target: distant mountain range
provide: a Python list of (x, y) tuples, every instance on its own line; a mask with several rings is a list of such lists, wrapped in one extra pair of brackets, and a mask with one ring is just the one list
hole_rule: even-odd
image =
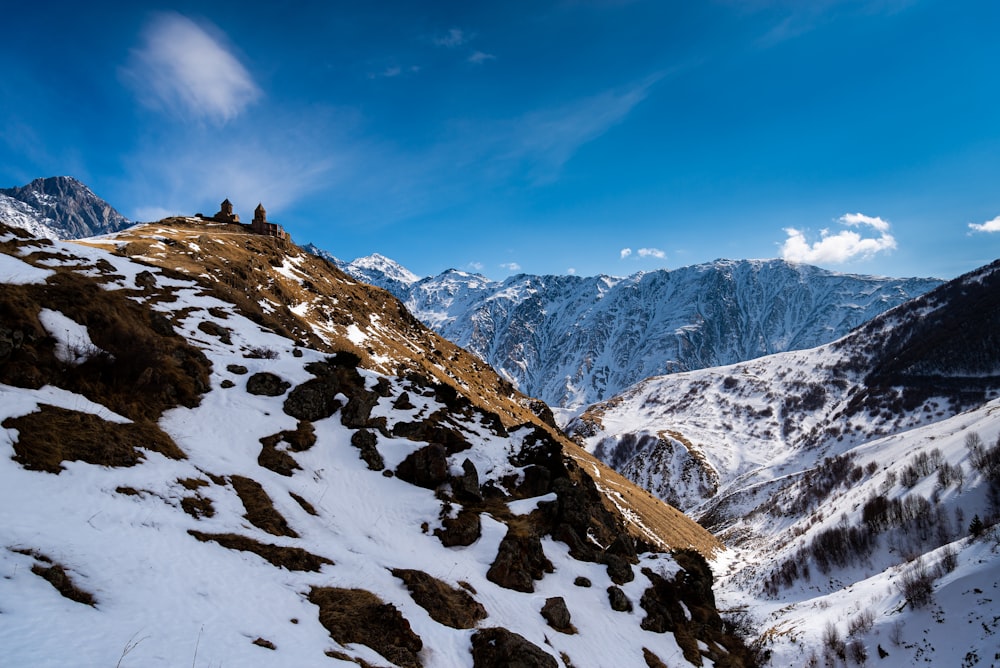
[(528, 395), (538, 397), (552, 406), (572, 409), (598, 402), (648, 377), (734, 363), (782, 351), (811, 348), (836, 339), (883, 312), (941, 284), (937, 278), (890, 278), (844, 274), (778, 260), (725, 260), (677, 269), (639, 273), (625, 278), (517, 275), (500, 282), (454, 269), (422, 280), (393, 261), (378, 254), (346, 262), (308, 246), (354, 277), (393, 292), (419, 319), (447, 338), (478, 355)]
[(81, 182), (69, 176), (38, 178), (25, 186), (0, 189), (0, 221), (29, 231), (36, 236), (53, 239), (74, 239), (115, 232), (130, 226), (132, 222), (123, 216)]

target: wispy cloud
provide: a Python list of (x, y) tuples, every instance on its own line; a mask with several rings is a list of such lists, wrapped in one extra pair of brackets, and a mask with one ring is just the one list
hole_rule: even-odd
[(659, 249), (655, 248), (639, 248), (637, 254), (641, 257), (652, 257), (658, 259), (663, 259), (665, 256), (665, 252)]
[(848, 227), (869, 227), (879, 235), (866, 237), (853, 230), (843, 230), (835, 234), (826, 229), (820, 231), (820, 240), (810, 244), (807, 240), (803, 231), (793, 228), (785, 228), (787, 238), (781, 246), (782, 259), (794, 262), (823, 264), (828, 263), (840, 264), (856, 258), (868, 258), (878, 253), (892, 250), (898, 247), (894, 238), (889, 232), (890, 223), (878, 217), (857, 213), (843, 215), (837, 220)]
[(970, 223), (968, 226), (972, 232), (985, 232), (989, 233), (1000, 232), (1000, 216), (998, 216), (993, 219), (980, 224)]
[(510, 262), (508, 263), (504, 263), (500, 265), (500, 267), (509, 271), (514, 272), (521, 270), (521, 266), (516, 262)]
[(177, 13), (163, 13), (155, 16), (145, 29), (141, 46), (131, 51), (127, 65), (121, 71), (122, 80), (133, 89), (141, 103), (178, 117), (202, 119), (223, 123), (239, 115), (263, 94), (248, 71), (222, 41), (195, 22)]
[(619, 251), (621, 259), (625, 259), (632, 255), (632, 251), (633, 252), (631, 248), (625, 247), (627, 248), (624, 248)]
[(574, 267), (570, 267), (566, 270), (568, 275), (574, 275), (578, 272), (577, 271)]
[(432, 43), (437, 46), (449, 48), (454, 48), (467, 43), (473, 36), (466, 34), (463, 30), (456, 28), (452, 28), (445, 33), (432, 38)]
[(470, 142), (479, 142), (485, 152), (494, 154), (491, 160), (494, 166), (509, 169), (523, 169), (528, 179), (538, 185), (554, 181), (563, 167), (582, 146), (600, 137), (624, 120), (634, 108), (646, 98), (651, 87), (661, 77), (655, 76), (626, 88), (611, 90), (562, 105), (527, 113), (517, 118), (497, 123), (494, 127), (481, 127), (469, 128), (476, 135), (462, 143), (461, 150), (468, 156)]
[(484, 267), (483, 262), (476, 261), (472, 261), (466, 264), (466, 268), (477, 273), (481, 273)]
[(495, 55), (483, 52), (478, 50), (473, 53), (467, 58), (467, 62), (474, 64), (481, 64), (488, 61), (497, 59)]

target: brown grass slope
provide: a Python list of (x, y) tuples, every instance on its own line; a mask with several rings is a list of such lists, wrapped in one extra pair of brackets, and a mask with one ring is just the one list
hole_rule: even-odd
[[(720, 542), (692, 520), (658, 500), (589, 455), (564, 436), (539, 407), (540, 402), (524, 396), (482, 360), (436, 334), (413, 317), (397, 299), (382, 289), (356, 282), (327, 261), (307, 253), (290, 241), (249, 234), (243, 226), (218, 224), (196, 218), (171, 218), (122, 232), (111, 240), (88, 240), (80, 243), (102, 246), (136, 260), (181, 273), (201, 284), (207, 291), (236, 306), (245, 316), (301, 345), (332, 352), (347, 351), (360, 357), (360, 366), (391, 375), (418, 374), (453, 388), (477, 407), (498, 415), (506, 427), (529, 423), (544, 429), (561, 443), (565, 454), (579, 461), (605, 494), (605, 507), (623, 520), (633, 535), (646, 543), (668, 549), (693, 547), (709, 557), (722, 547)], [(356, 328), (365, 335), (364, 345), (358, 346), (349, 339), (349, 328)]]

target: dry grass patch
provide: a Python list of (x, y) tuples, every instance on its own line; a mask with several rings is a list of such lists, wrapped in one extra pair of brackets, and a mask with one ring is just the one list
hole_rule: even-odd
[(318, 513), (313, 505), (301, 496), (293, 492), (289, 492), (290, 496), (296, 501), (303, 510), (309, 514), (314, 516), (318, 516)]
[[(174, 333), (162, 317), (129, 297), (130, 290), (104, 290), (95, 279), (61, 268), (45, 284), (5, 285), (0, 297), (0, 321), (22, 340), (0, 368), (0, 382), (22, 387), (36, 388), (49, 384), (84, 395), (89, 399), (136, 421), (158, 419), (164, 410), (179, 405), (195, 407), (208, 389), (211, 364), (203, 354)], [(56, 356), (56, 339), (45, 330), (38, 317), (42, 307), (58, 311), (86, 328), (94, 346), (84, 351), (76, 364), (65, 363)]]
[(309, 600), (320, 608), (319, 619), (335, 641), (342, 645), (357, 643), (367, 646), (391, 662), (404, 668), (420, 668), (422, 664), (418, 655), (423, 646), (421, 638), (412, 631), (409, 623), (393, 605), (384, 602), (374, 594), (365, 590), (324, 587), (313, 587), (309, 594)]
[(96, 600), (93, 595), (75, 585), (63, 567), (58, 564), (46, 567), (36, 563), (32, 568), (32, 572), (46, 580), (64, 597), (76, 602), (91, 606), (96, 606)]
[(130, 467), (140, 462), (144, 456), (139, 448), (157, 452), (173, 459), (184, 459), (186, 454), (153, 422), (125, 424), (110, 422), (90, 413), (73, 411), (41, 403), (38, 411), (23, 416), (5, 419), (1, 426), (19, 431), (13, 446), (15, 453), (14, 459), (27, 469), (45, 471), (58, 474), (63, 468), (62, 461), (83, 461), (90, 464), (114, 467)]
[(266, 544), (241, 535), (229, 533), (225, 534), (214, 534), (191, 530), (187, 530), (190, 535), (202, 542), (215, 542), (228, 549), (250, 552), (259, 556), (275, 566), (280, 567), (293, 571), (305, 571), (318, 572), (324, 564), (333, 565), (332, 561), (324, 557), (313, 554), (301, 548)]
[(478, 622), (488, 616), (485, 608), (468, 593), (462, 589), (452, 587), (422, 571), (405, 569), (392, 569), (390, 573), (404, 582), (414, 601), (428, 612), (432, 619), (443, 625), (458, 629), (467, 629), (474, 628)]
[(37, 562), (32, 566), (31, 571), (51, 584), (62, 596), (73, 601), (87, 605), (96, 606), (96, 601), (93, 595), (75, 585), (63, 566), (55, 562), (49, 557), (35, 550), (23, 548), (9, 548), (11, 551), (34, 558)]
[(289, 526), (286, 520), (275, 508), (271, 499), (261, 485), (252, 479), (236, 475), (232, 475), (230, 480), (246, 510), (245, 518), (258, 528), (275, 536), (286, 536), (295, 538), (299, 535)]

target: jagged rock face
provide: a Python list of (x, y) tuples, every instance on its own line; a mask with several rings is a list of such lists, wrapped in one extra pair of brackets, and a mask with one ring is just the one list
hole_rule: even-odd
[(417, 317), (449, 339), (479, 355), (524, 392), (554, 406), (572, 408), (600, 401), (647, 377), (729, 364), (783, 351), (808, 348), (835, 340), (874, 316), (940, 284), (936, 279), (895, 279), (847, 275), (780, 261), (722, 261), (679, 269), (637, 274), (628, 278), (518, 275), (501, 282), (454, 270), (415, 282), (399, 279), (398, 265), (361, 260), (338, 264), (348, 274), (391, 290)]
[[(23, 227), (31, 220), (41, 227), (32, 231), (36, 233), (45, 228), (54, 234), (42, 234), (50, 238), (82, 238), (121, 230), (133, 224), (109, 204), (94, 194), (86, 185), (71, 177), (50, 177), (37, 179), (24, 186), (5, 189), (0, 189), (0, 195), (23, 204), (23, 207), (8, 201), (5, 208), (3, 199), (0, 199), (0, 215), (4, 218), (16, 218), (6, 222)], [(4, 216), (6, 208), (19, 210), (22, 216)]]

